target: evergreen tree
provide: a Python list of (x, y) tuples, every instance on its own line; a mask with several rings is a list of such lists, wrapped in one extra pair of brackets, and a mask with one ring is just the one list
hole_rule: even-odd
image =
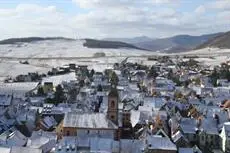
[(93, 76), (95, 73), (94, 69), (93, 68), (90, 72), (90, 77), (94, 77)]
[(111, 73), (110, 80), (111, 84), (117, 86), (119, 81), (119, 79), (115, 72), (114, 71)]
[(105, 76), (109, 78), (111, 75), (111, 74), (113, 71), (109, 69), (106, 69), (104, 72)]
[(40, 96), (44, 96), (45, 95), (44, 91), (42, 87), (39, 87), (37, 91), (37, 95)]
[(54, 95), (54, 99), (56, 103), (56, 105), (63, 102), (65, 99), (64, 91), (61, 85), (59, 85), (56, 87), (56, 91)]
[(103, 90), (102, 86), (99, 84), (97, 88), (97, 91), (102, 92)]
[(80, 80), (79, 83), (80, 87), (84, 87), (85, 83), (85, 81), (84, 80)]
[(151, 68), (148, 73), (147, 76), (149, 78), (156, 78), (158, 76), (157, 72), (154, 67), (151, 67)]
[(37, 109), (36, 114), (35, 118), (36, 116), (35, 121), (36, 128), (39, 128), (40, 122), (41, 116), (40, 118), (39, 109)]
[(89, 79), (90, 77), (90, 73), (88, 69), (88, 67), (85, 71), (85, 77), (86, 75)]
[(215, 88), (217, 85), (217, 80), (219, 79), (219, 75), (216, 68), (214, 68), (214, 70), (210, 76), (211, 83), (212, 83)]

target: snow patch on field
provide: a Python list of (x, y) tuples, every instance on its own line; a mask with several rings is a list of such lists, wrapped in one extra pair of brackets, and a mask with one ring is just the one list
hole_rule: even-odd
[[(156, 61), (149, 61), (146, 56), (159, 55), (171, 56), (180, 55), (184, 56), (185, 55), (199, 56), (200, 57), (195, 59), (207, 65), (212, 66), (218, 65), (225, 61), (229, 60), (230, 54), (230, 49), (207, 48), (198, 50), (193, 50), (188, 52), (172, 54), (164, 54), (139, 50), (131, 49), (97, 49), (87, 48), (83, 46), (84, 41), (82, 40), (71, 41), (59, 40), (48, 40), (46, 41), (41, 41), (30, 43), (25, 43), (9, 45), (0, 45), (0, 83), (6, 76), (12, 76), (14, 77), (21, 74), (26, 74), (29, 72), (34, 72), (45, 73), (52, 69), (50, 68), (58, 67), (72, 63), (79, 65), (88, 65), (90, 69), (94, 69), (101, 72), (108, 68), (112, 68), (114, 63), (119, 63), (123, 61), (126, 57), (129, 57), (128, 62), (143, 64), (150, 66), (156, 64)], [(93, 58), (94, 53), (98, 52), (104, 52), (109, 57)], [(15, 59), (18, 58), (26, 58), (30, 65), (21, 64), (18, 62), (22, 59)], [(8, 59), (4, 58), (6, 57), (11, 57)]]
[(83, 46), (84, 41), (82, 40), (71, 41), (55, 40), (48, 40), (46, 41), (40, 41), (32, 43), (27, 43), (8, 45), (0, 45), (0, 53), (2, 57), (8, 57), (29, 58), (54, 58), (61, 57), (59, 58), (68, 57), (92, 57), (95, 53), (99, 52), (103, 52), (108, 56), (131, 56), (148, 55), (152, 55), (155, 53), (151, 52), (133, 49), (128, 49), (124, 48), (118, 49), (100, 49), (94, 48), (96, 49), (88, 48)]
[(209, 66), (215, 67), (213, 66), (220, 65), (222, 63), (227, 61), (230, 60), (229, 57), (225, 56), (216, 56), (218, 57), (206, 58), (198, 58), (194, 59), (196, 60)]
[(45, 68), (46, 67), (42, 67), (31, 65), (21, 64), (17, 61), (0, 61), (0, 77), (3, 78), (7, 77), (8, 76), (12, 76), (14, 77), (21, 74), (26, 74), (30, 72), (35, 72), (44, 73), (48, 72), (49, 69)]
[(203, 48), (205, 49), (193, 50), (187, 52), (181, 53), (179, 54), (184, 55), (182, 54), (187, 55), (191, 54), (196, 55), (198, 56), (199, 55), (208, 55), (212, 56), (214, 54), (218, 54), (216, 55), (220, 54), (219, 55), (223, 54), (230, 53), (230, 49), (226, 49), (214, 48)]

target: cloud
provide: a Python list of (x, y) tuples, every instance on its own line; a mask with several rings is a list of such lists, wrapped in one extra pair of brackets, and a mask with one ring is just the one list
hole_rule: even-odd
[(142, 6), (147, 5), (151, 5), (168, 4), (174, 4), (178, 2), (180, 0), (71, 0), (82, 8), (109, 8), (126, 7), (131, 7), (136, 5), (140, 5)]
[(152, 0), (153, 3), (158, 4), (162, 4), (173, 3), (177, 3), (179, 1), (177, 0)]
[(55, 6), (52, 6), (44, 7), (34, 4), (20, 4), (16, 7), (16, 11), (20, 13), (25, 12), (43, 12), (41, 13), (48, 12), (55, 12), (57, 11)]
[(213, 2), (211, 2), (207, 5), (209, 6), (207, 7), (215, 9), (226, 10), (226, 9), (229, 10), (230, 8), (230, 1), (228, 0), (217, 0)]
[(58, 36), (75, 37), (76, 35), (80, 37), (91, 37), (95, 38), (108, 37), (131, 37), (144, 35), (152, 37), (164, 37), (179, 34), (187, 34), (198, 35), (204, 33), (218, 32), (228, 28), (230, 24), (228, 19), (230, 14), (226, 9), (212, 15), (208, 16), (211, 4), (207, 3), (199, 6), (194, 10), (189, 12), (182, 12), (175, 4), (180, 3), (180, 0), (116, 0), (72, 0), (74, 5), (80, 6), (85, 11), (73, 13), (68, 13), (55, 6), (43, 6), (35, 4), (18, 4), (15, 8), (5, 9), (0, 9), (0, 22), (5, 24), (0, 24), (0, 28), (1, 32), (0, 39), (12, 37), (39, 36)]
[(206, 10), (205, 6), (201, 5), (195, 9), (195, 13), (198, 14), (203, 14), (207, 11)]
[(65, 31), (69, 29), (65, 24), (67, 21), (66, 17), (68, 18), (66, 15), (58, 12), (55, 6), (51, 6), (43, 7), (39, 5), (31, 4), (19, 4), (18, 6), (13, 9), (0, 9), (0, 22), (5, 24), (0, 24), (1, 34), (0, 39), (2, 39), (12, 37), (38, 36), (53, 36), (62, 35), (68, 36), (70, 32)]
[(137, 4), (141, 4), (141, 5), (145, 4), (145, 5), (150, 3), (151, 2), (153, 1), (149, 0), (141, 0), (143, 1), (135, 0), (72, 0), (75, 4), (79, 5), (81, 8), (85, 8), (89, 9), (90, 8), (99, 9), (101, 8), (106, 9), (124, 7), (131, 7)]

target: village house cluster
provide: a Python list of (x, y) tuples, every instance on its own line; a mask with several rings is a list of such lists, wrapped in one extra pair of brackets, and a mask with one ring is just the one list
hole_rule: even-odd
[(226, 153), (230, 152), (230, 124), (229, 120), (230, 96), (230, 77), (229, 66), (227, 62), (215, 67), (209, 67), (191, 57), (175, 57), (161, 56), (145, 59), (153, 63), (151, 66), (146, 64), (133, 62), (127, 58), (118, 63), (114, 63), (113, 68), (108, 69), (98, 72), (86, 65), (81, 65), (71, 64), (58, 68), (54, 68), (46, 74), (29, 73), (28, 75), (21, 75), (14, 78), (8, 78), (4, 83), (0, 83), (0, 153), (100, 153), (220, 153)]

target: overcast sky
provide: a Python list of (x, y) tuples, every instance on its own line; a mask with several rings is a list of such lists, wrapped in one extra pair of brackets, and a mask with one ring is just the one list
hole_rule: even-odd
[(230, 0), (0, 0), (0, 39), (15, 37), (42, 36), (61, 36), (75, 38), (84, 38), (89, 37), (94, 38), (117, 37), (124, 37), (147, 36), (155, 38), (164, 37), (181, 34), (199, 35), (207, 33), (212, 33), (230, 30)]

